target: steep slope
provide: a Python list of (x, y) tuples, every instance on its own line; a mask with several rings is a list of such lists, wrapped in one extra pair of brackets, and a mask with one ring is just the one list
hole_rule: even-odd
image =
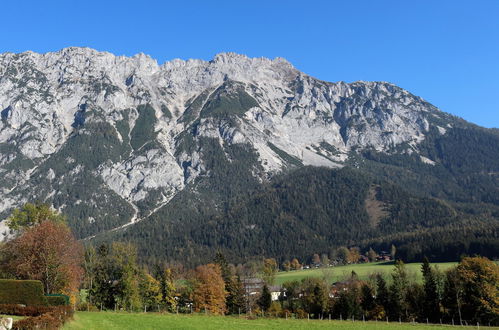
[[(27, 201), (37, 200), (49, 203), (69, 216), (70, 224), (81, 238), (117, 237), (131, 234), (138, 242), (140, 236), (152, 235), (162, 241), (157, 246), (149, 240), (142, 241), (143, 251), (159, 248), (185, 249), (191, 245), (213, 248), (223, 244), (213, 237), (208, 245), (198, 236), (205, 223), (230, 221), (237, 227), (244, 214), (231, 218), (236, 205), (252, 205), (254, 194), (279, 181), (282, 176), (306, 166), (332, 168), (353, 167), (380, 180), (401, 186), (417, 199), (431, 197), (449, 201), (452, 209), (462, 215), (476, 215), (492, 221), (498, 217), (499, 139), (498, 131), (480, 128), (440, 111), (422, 99), (394, 85), (383, 82), (332, 83), (321, 81), (300, 72), (284, 59), (251, 58), (233, 53), (217, 54), (212, 61), (192, 60), (174, 60), (160, 65), (143, 53), (130, 58), (83, 48), (67, 48), (55, 53), (37, 54), (32, 52), (0, 54), (0, 175), (0, 215), (6, 217), (11, 209)], [(359, 239), (374, 239), (382, 234), (373, 229), (359, 236), (354, 229), (344, 232), (342, 244), (350, 244)], [(412, 230), (404, 221), (402, 226), (389, 225), (394, 231), (383, 229), (384, 234)], [(271, 223), (285, 205), (279, 204), (264, 221)], [(310, 215), (293, 213), (297, 223), (308, 223)], [(414, 221), (425, 224), (434, 215), (432, 210)], [(337, 239), (324, 238), (318, 247), (335, 243)], [(248, 248), (240, 253), (251, 254), (261, 250)], [(293, 189), (285, 189), (282, 195), (293, 194)], [(263, 252), (278, 253), (275, 249), (264, 248)], [(375, 223), (384, 223), (383, 217), (378, 217)], [(429, 227), (443, 224), (430, 222)]]
[[(417, 260), (424, 251), (429, 256), (446, 260), (453, 260), (469, 250), (463, 247), (448, 251), (444, 248), (450, 244), (457, 245), (467, 242), (479, 243), (478, 248), (490, 247), (489, 242), (477, 238), (487, 239), (499, 234), (497, 230), (499, 223), (497, 219), (474, 216), (458, 210), (447, 202), (431, 198), (414, 196), (395, 186), (365, 175), (361, 171), (345, 168), (340, 170), (312, 167), (303, 167), (287, 174), (273, 179), (269, 184), (258, 186), (249, 194), (241, 191), (229, 198), (230, 202), (224, 205), (216, 204), (211, 197), (218, 192), (214, 186), (211, 195), (183, 191), (172, 200), (168, 208), (163, 208), (147, 220), (135, 226), (133, 230), (122, 231), (99, 237), (95, 243), (116, 239), (139, 243), (141, 254), (151, 262), (163, 259), (180, 261), (194, 265), (212, 258), (215, 251), (220, 250), (234, 262), (242, 262), (253, 256), (272, 256), (281, 261), (297, 257), (303, 260), (315, 253), (327, 253), (340, 245), (370, 247), (385, 249), (395, 242), (400, 248), (400, 255), (410, 260)], [(370, 199), (381, 203), (384, 215), (375, 222), (371, 221), (368, 208)], [(404, 246), (404, 239), (413, 243), (415, 250)], [(461, 235), (464, 228), (471, 231), (469, 237)], [(485, 251), (484, 255), (494, 256), (497, 250)], [(440, 240), (434, 240), (433, 233), (439, 233)], [(462, 232), (459, 236), (454, 236), (458, 229)], [(478, 252), (475, 245), (470, 251)]]

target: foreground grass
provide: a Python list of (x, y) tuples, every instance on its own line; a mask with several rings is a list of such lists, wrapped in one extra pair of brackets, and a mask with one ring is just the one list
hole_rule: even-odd
[(25, 318), (22, 316), (8, 315), (4, 315), (0, 314), (0, 318), (12, 318), (14, 321), (19, 320)]
[[(148, 313), (135, 313), (93, 312), (76, 312), (74, 320), (66, 324), (64, 330), (85, 329), (181, 329), (299, 329), (328, 329), (332, 328), (348, 330), (353, 329), (407, 329), (416, 330), (420, 329), (435, 330), (453, 328), (449, 326), (389, 323), (379, 322), (363, 322), (316, 320), (293, 320), (262, 318), (251, 320), (243, 318), (228, 316), (206, 316), (202, 314), (185, 315)], [(474, 327), (458, 327), (461, 329), (471, 329)]]
[[(371, 274), (380, 273), (384, 275), (389, 281), (390, 275), (394, 267), (392, 262), (378, 262), (376, 263), (369, 263), (349, 265), (324, 268), (320, 268), (285, 272), (279, 272), (276, 277), (275, 284), (282, 284), (288, 281), (299, 280), (310, 277), (326, 277), (331, 282), (341, 281), (347, 278), (354, 271), (359, 277), (359, 278), (364, 280), (368, 279)], [(406, 267), (411, 277), (418, 282), (422, 280), (421, 267), (421, 263), (407, 263)], [(457, 265), (457, 262), (449, 262), (447, 263), (432, 263), (432, 266), (436, 266), (442, 271)]]

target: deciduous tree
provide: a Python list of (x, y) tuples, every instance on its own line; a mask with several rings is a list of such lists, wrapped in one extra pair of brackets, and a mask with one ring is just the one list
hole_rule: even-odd
[(263, 278), (266, 283), (270, 285), (274, 283), (276, 272), (277, 274), (278, 268), (277, 263), (275, 259), (273, 258), (267, 258), (269, 259), (264, 259), (263, 274)]
[(227, 293), (225, 289), (225, 284), (222, 277), (220, 266), (213, 264), (207, 264), (209, 265), (198, 266), (195, 273), (196, 283), (194, 294), (193, 293), (194, 306), (197, 311), (207, 310), (214, 314), (225, 314), (226, 310), (226, 297)]
[(480, 257), (469, 257), (463, 259), (457, 267), (457, 273), (462, 284), (463, 292), (463, 304), (462, 308), (463, 314), (466, 319), (471, 319), (474, 321), (483, 323), (492, 321), (499, 322), (499, 265), (498, 265), (486, 258)]
[(49, 205), (40, 203), (27, 203), (19, 209), (14, 209), (11, 215), (7, 220), (7, 224), (11, 230), (16, 231), (32, 227), (36, 225), (40, 224), (45, 221), (60, 222), (65, 222), (65, 217), (59, 213), (53, 210)]
[(78, 289), (83, 276), (83, 271), (81, 266), (83, 262), (83, 249), (81, 244), (75, 239), (68, 226), (63, 222), (57, 222), (48, 220), (44, 220), (39, 223), (34, 223), (30, 227), (26, 227), (23, 231), (21, 235), (6, 243), (4, 250), (8, 260), (2, 266), (17, 278), (22, 279), (31, 279), (40, 280), (44, 286), (45, 293), (49, 294), (54, 293), (64, 293), (73, 295)]
[(291, 267), (293, 270), (297, 270), (301, 269), (302, 266), (301, 265), (297, 258), (293, 258), (291, 262)]

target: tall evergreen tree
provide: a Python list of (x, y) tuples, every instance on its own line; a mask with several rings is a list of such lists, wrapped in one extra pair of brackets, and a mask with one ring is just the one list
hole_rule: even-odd
[(227, 285), (230, 280), (232, 276), (229, 265), (224, 255), (221, 251), (217, 251), (217, 252), (214, 259), (214, 263), (218, 265), (220, 267), (222, 278), (223, 278), (226, 285)]
[(389, 303), (390, 305), (389, 297), (389, 293), (386, 281), (385, 280), (381, 274), (377, 274), (376, 279), (377, 290), (376, 295), (376, 303), (380, 306), (382, 306), (386, 314), (389, 310)]
[(222, 252), (218, 251), (215, 256), (214, 261), (220, 268), (222, 277), (224, 281), (225, 287), (226, 292), (227, 290), (226, 304), (227, 312), (230, 314), (234, 314), (245, 311), (246, 302), (245, 293), (244, 287), (239, 277), (234, 274), (225, 257)]
[(361, 305), (363, 310), (365, 314), (367, 314), (374, 309), (376, 305), (376, 301), (375, 301), (373, 289), (367, 284), (363, 284), (361, 288)]
[(267, 285), (265, 284), (263, 287), (261, 295), (257, 302), (258, 306), (264, 311), (266, 312), (270, 307), (272, 302), (271, 295), (270, 291)]
[(433, 322), (437, 322), (440, 318), (440, 301), (438, 293), (437, 281), (433, 270), (430, 265), (428, 258), (425, 257), (423, 261), (422, 267), (422, 271), (424, 284), (424, 301), (425, 299), (423, 314), (423, 318), (427, 318)]
[(241, 280), (239, 276), (232, 276), (231, 280), (226, 284), (226, 291), (228, 292), (226, 302), (228, 313), (232, 314), (236, 314), (240, 312), (246, 312), (246, 304), (245, 289)]

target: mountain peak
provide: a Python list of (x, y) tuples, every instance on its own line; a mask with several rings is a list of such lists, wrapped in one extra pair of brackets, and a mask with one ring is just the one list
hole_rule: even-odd
[[(7, 179), (0, 183), (0, 212), (20, 203), (25, 196), (36, 196), (39, 200), (55, 201), (59, 191), (75, 186), (73, 180), (82, 177), (93, 177), (100, 186), (94, 191), (102, 191), (102, 199), (87, 195), (96, 206), (94, 210), (105, 210), (105, 196), (113, 196), (129, 214), (113, 219), (115, 224), (147, 217), (149, 213), (167, 203), (195, 179), (209, 175), (206, 140), (214, 140), (222, 148), (238, 145), (248, 149), (255, 160), (251, 174), (262, 180), (293, 166), (307, 165), (333, 167), (343, 167), (353, 151), (370, 149), (385, 152), (396, 146), (412, 151), (425, 137), (436, 113), (429, 113), (430, 106), (401, 89), (386, 83), (331, 83), (320, 81), (297, 70), (284, 58), (250, 57), (232, 52), (216, 54), (211, 61), (174, 59), (159, 66), (155, 59), (142, 53), (131, 56), (119, 56), (85, 47), (68, 47), (52, 53), (5, 54), (0, 56), (0, 172)], [(31, 177), (35, 183), (44, 178), (43, 189), (36, 194), (22, 189), (39, 189), (34, 185), (24, 188)], [(97, 219), (103, 216), (95, 211), (83, 226), (92, 234), (98, 229), (89, 219)], [(76, 215), (78, 206), (68, 206), (66, 211)], [(445, 120), (440, 120), (441, 131), (445, 132)]]

